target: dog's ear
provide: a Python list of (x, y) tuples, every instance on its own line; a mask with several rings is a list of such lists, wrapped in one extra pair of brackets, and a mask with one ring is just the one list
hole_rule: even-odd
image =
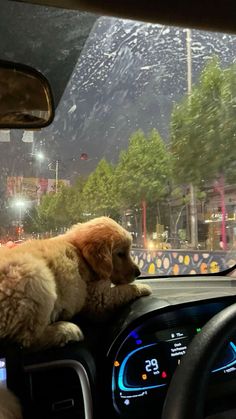
[(83, 256), (87, 262), (98, 275), (100, 280), (101, 279), (109, 280), (111, 276), (113, 268), (112, 259), (112, 249), (110, 244), (106, 242), (100, 242), (98, 243), (88, 243), (81, 247), (81, 251)]
[[(116, 232), (113, 224), (117, 227), (115, 222), (105, 217), (102, 217), (97, 219), (91, 220), (85, 223), (79, 224), (73, 227), (64, 235), (62, 239), (65, 239), (76, 247), (93, 270), (98, 276), (99, 279), (110, 279), (113, 271), (112, 254), (114, 239), (114, 231)], [(111, 222), (113, 226), (110, 226)]]

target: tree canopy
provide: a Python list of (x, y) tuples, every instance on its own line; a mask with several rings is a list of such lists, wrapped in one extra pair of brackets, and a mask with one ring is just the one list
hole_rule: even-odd
[(166, 193), (166, 187), (170, 177), (171, 165), (171, 157), (167, 147), (157, 131), (154, 128), (147, 136), (140, 130), (136, 132), (130, 137), (128, 149), (121, 152), (115, 173), (115, 179), (119, 194), (120, 202), (123, 207), (140, 205), (141, 201), (145, 200), (148, 203), (158, 202), (156, 200), (163, 198)]
[(90, 175), (87, 180), (84, 186), (82, 194), (82, 205), (84, 214), (95, 216), (100, 216), (104, 215), (109, 216), (116, 218), (119, 207), (116, 198), (116, 189), (114, 183), (114, 169), (112, 165), (107, 162), (105, 158), (101, 159), (96, 168)]
[(201, 185), (203, 181), (208, 182), (214, 181), (223, 174), (229, 180), (235, 179), (235, 167), (236, 153), (234, 145), (236, 134), (236, 66), (233, 65), (225, 69), (221, 68), (219, 60), (215, 58), (207, 63), (200, 76), (199, 81), (193, 88), (191, 95), (186, 95), (180, 103), (175, 105), (171, 119), (171, 146), (173, 154), (173, 170), (176, 178), (179, 183), (186, 183), (191, 182), (196, 185)]
[(63, 227), (67, 227), (76, 222), (82, 221), (95, 216), (107, 215), (117, 219), (121, 216), (123, 211), (128, 208), (141, 207), (141, 201), (145, 200), (148, 205), (151, 205), (164, 197), (167, 191), (167, 184), (169, 180), (171, 168), (171, 158), (167, 147), (157, 131), (153, 129), (146, 137), (143, 132), (139, 130), (130, 137), (127, 150), (121, 151), (118, 162), (115, 166), (107, 162), (105, 158), (101, 159), (94, 171), (90, 174), (86, 180), (80, 178), (73, 187), (68, 187), (62, 186), (57, 194), (46, 195), (42, 199), (41, 204), (30, 212), (26, 220), (26, 227), (31, 231), (45, 231), (59, 229)]
[(95, 216), (106, 215), (118, 219), (126, 209), (135, 209), (140, 210), (142, 202), (152, 211), (151, 218), (152, 229), (157, 219), (156, 213), (160, 211), (160, 206), (168, 197), (169, 206), (171, 197), (183, 207), (189, 201), (188, 192), (183, 194), (184, 186), (190, 183), (198, 188), (198, 193), (203, 190), (204, 185), (214, 184), (216, 180), (223, 179), (229, 183), (236, 181), (236, 151), (234, 145), (236, 134), (236, 64), (224, 69), (216, 57), (208, 62), (200, 75), (199, 80), (192, 89), (191, 94), (186, 94), (179, 103), (175, 104), (171, 117), (170, 126), (170, 143), (166, 144), (155, 129), (146, 134), (141, 130), (134, 132), (129, 139), (127, 149), (121, 151), (117, 163), (112, 165), (105, 158), (101, 159), (94, 171), (85, 179), (79, 178), (74, 186), (70, 187), (62, 186), (57, 194), (44, 196), (40, 205), (32, 210), (27, 220), (29, 228), (44, 231), (66, 227), (76, 222), (82, 221)]

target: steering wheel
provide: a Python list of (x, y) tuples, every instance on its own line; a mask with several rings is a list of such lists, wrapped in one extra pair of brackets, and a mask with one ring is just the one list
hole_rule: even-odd
[(162, 414), (162, 419), (204, 419), (204, 403), (208, 381), (215, 362), (221, 351), (228, 341), (236, 331), (236, 304), (233, 304), (223, 310), (210, 319), (198, 334), (193, 339), (172, 378), (165, 401)]

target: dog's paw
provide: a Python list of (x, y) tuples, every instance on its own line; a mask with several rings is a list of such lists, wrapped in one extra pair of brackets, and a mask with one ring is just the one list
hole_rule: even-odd
[(144, 296), (150, 296), (148, 295), (152, 294), (152, 290), (150, 286), (146, 284), (141, 283), (137, 283), (133, 286), (135, 286), (137, 290), (137, 294), (139, 297)]
[(82, 332), (80, 328), (76, 325), (72, 323), (68, 322), (59, 322), (54, 324), (57, 325), (56, 338), (60, 346), (64, 346), (66, 344), (71, 341), (80, 341), (84, 339), (83, 333)]
[(48, 325), (40, 339), (37, 343), (43, 347), (61, 346), (65, 346), (68, 342), (75, 341), (80, 341), (84, 338), (83, 334), (81, 330), (78, 326), (73, 323), (68, 322), (64, 321), (59, 321)]

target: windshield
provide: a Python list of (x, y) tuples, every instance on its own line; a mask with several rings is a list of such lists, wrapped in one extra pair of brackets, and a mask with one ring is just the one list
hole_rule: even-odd
[[(130, 231), (133, 237), (132, 255), (144, 275), (172, 275), (218, 273), (236, 264), (236, 166), (234, 141), (236, 137), (236, 50), (235, 37), (227, 34), (206, 32), (106, 17), (92, 16), (88, 14), (19, 4), (4, 9), (9, 27), (3, 26), (2, 34), (6, 39), (7, 50), (1, 50), (2, 57), (36, 66), (51, 82), (57, 107), (54, 123), (40, 131), (0, 130), (0, 160), (1, 164), (0, 197), (0, 244), (54, 236), (62, 233), (75, 223), (103, 215), (112, 217)], [(10, 23), (20, 30), (9, 36)], [(22, 37), (25, 49), (18, 47)], [(26, 33), (22, 29), (25, 23)]]

